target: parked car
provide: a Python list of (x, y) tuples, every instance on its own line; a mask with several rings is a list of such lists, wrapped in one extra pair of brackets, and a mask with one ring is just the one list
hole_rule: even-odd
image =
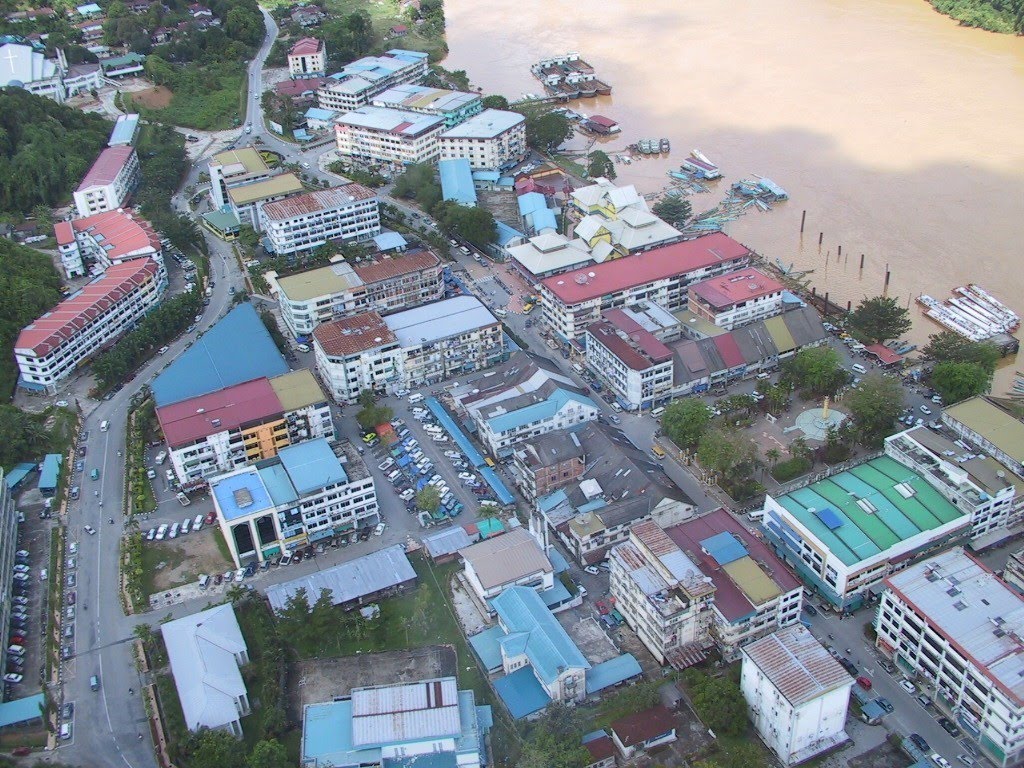
[(584, 568), (585, 572), (592, 575), (599, 575), (600, 571), (595, 565), (589, 565)]
[(870, 679), (864, 676), (859, 676), (856, 680), (857, 684), (862, 688), (869, 691), (872, 687), (872, 683)]
[(373, 531), (373, 535), (377, 536), (381, 536), (384, 532), (386, 528), (386, 524), (382, 522), (376, 525)]
[(945, 758), (935, 752), (930, 755), (930, 760), (937, 766), (940, 768), (951, 768), (951, 764)]
[(951, 736), (954, 738), (958, 738), (960, 734), (960, 730), (952, 721), (945, 717), (940, 717), (938, 720), (939, 725)]
[(884, 659), (879, 662), (879, 666), (885, 671), (890, 674), (895, 673), (895, 667), (892, 663)]
[(809, 615), (814, 616), (818, 616), (818, 611), (813, 605), (809, 603), (804, 603), (804, 611)]
[(917, 687), (908, 680), (904, 679), (900, 680), (899, 684), (902, 689), (909, 694), (913, 695), (917, 693)]
[(931, 751), (928, 742), (923, 737), (916, 733), (912, 733), (909, 738), (916, 748), (923, 752), (928, 753)]
[(890, 713), (894, 712), (894, 707), (889, 700), (883, 697), (875, 698), (875, 701), (886, 713)]
[(89, 525), (85, 525), (84, 527), (84, 531), (90, 535), (95, 535), (96, 531), (93, 527)]

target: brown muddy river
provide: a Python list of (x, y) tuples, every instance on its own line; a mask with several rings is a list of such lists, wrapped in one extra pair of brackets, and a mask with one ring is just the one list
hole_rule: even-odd
[[(843, 302), (881, 293), (886, 263), (892, 269), (889, 293), (905, 303), (922, 292), (945, 299), (953, 287), (974, 280), (1024, 315), (1024, 40), (961, 28), (920, 0), (775, 0), (769, 4), (731, 0), (609, 0), (597, 4), (562, 0), (445, 0), (450, 51), (445, 67), (466, 70), (475, 86), (513, 98), (543, 90), (528, 68), (541, 57), (577, 50), (615, 90), (610, 97), (574, 102), (579, 112), (608, 115), (620, 122), (623, 134), (601, 146), (610, 153), (645, 136), (670, 138), (670, 155), (617, 166), (620, 180), (648, 192), (660, 190), (691, 148), (699, 148), (722, 168), (724, 176), (709, 193), (691, 197), (695, 212), (713, 207), (732, 181), (757, 173), (770, 177), (789, 192), (790, 200), (765, 213), (751, 212), (726, 226), (727, 232), (769, 258), (807, 270), (817, 290)], [(920, 343), (937, 328), (910, 301), (916, 324), (911, 337)], [(804, 236), (798, 231), (803, 210), (808, 211)]]

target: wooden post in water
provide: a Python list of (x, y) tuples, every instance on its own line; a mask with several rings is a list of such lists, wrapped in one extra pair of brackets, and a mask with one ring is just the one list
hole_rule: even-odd
[(826, 317), (829, 315), (829, 292), (826, 291), (824, 298), (824, 302), (823, 313)]
[(863, 270), (864, 266), (865, 255), (862, 253), (860, 257), (860, 270)]
[(842, 254), (842, 247), (841, 243), (838, 247), (838, 256), (841, 256)]
[(852, 301), (848, 299), (847, 306), (847, 313), (850, 313), (852, 310)]
[(819, 244), (818, 242), (819, 248), (820, 248), (823, 242), (823, 232), (820, 232), (819, 235)]
[(887, 292), (889, 286), (891, 274), (888, 262), (885, 269), (885, 276), (883, 292)]
[(801, 235), (804, 231), (805, 227), (806, 215), (807, 212), (805, 208), (802, 213), (800, 229)]

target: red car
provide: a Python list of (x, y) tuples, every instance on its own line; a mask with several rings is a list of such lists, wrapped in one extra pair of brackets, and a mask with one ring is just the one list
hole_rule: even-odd
[(205, 520), (205, 525), (211, 525), (215, 522), (216, 518), (216, 514), (213, 510), (206, 515)]
[(18, 635), (12, 635), (10, 638), (10, 643), (17, 645), (23, 645), (25, 641), (25, 637)]
[(856, 683), (866, 690), (870, 690), (872, 688), (872, 684), (871, 680), (864, 676), (860, 676), (856, 678)]

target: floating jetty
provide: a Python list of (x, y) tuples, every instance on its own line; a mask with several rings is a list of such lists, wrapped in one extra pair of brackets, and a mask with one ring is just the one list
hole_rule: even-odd
[(732, 188), (735, 193), (743, 197), (751, 198), (765, 203), (775, 201), (780, 201), (788, 199), (788, 194), (785, 190), (770, 179), (754, 174), (753, 179), (743, 179), (733, 184)]
[(963, 336), (971, 341), (983, 341), (1011, 334), (1020, 327), (1020, 317), (1001, 302), (976, 284), (970, 284), (955, 289), (950, 299), (942, 301), (923, 294), (917, 298), (917, 302), (925, 308), (925, 314), (948, 329)]
[(719, 167), (713, 163), (697, 149), (691, 151), (690, 156), (683, 160), (681, 170), (688, 171), (695, 175), (698, 179), (713, 180), (721, 177), (721, 173)]
[(579, 54), (573, 52), (540, 60), (531, 67), (531, 72), (542, 84), (545, 90), (550, 96), (568, 99), (575, 99), (610, 95), (612, 91), (611, 86), (597, 78), (594, 68), (581, 58)]

